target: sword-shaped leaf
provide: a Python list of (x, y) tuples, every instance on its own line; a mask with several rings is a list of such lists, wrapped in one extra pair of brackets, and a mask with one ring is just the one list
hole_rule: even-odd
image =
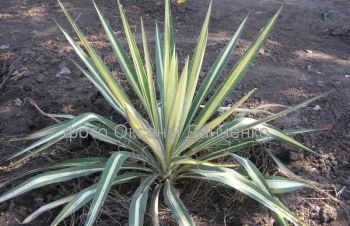
[(164, 90), (164, 67), (163, 62), (164, 58), (163, 54), (164, 50), (162, 44), (160, 36), (159, 27), (158, 29), (158, 24), (156, 21), (155, 36), (155, 44), (156, 48), (155, 52), (156, 66), (157, 83), (159, 91), (159, 94), (161, 99), (161, 103), (163, 104)]
[(112, 73), (108, 68), (103, 62), (96, 52), (92, 47), (76, 24), (72, 17), (70, 15), (66, 10), (63, 5), (60, 1), (58, 1), (63, 11), (71, 25), (74, 30), (87, 51), (92, 61), (102, 77), (105, 83), (108, 87), (112, 93), (115, 98), (117, 99), (118, 103), (122, 106), (126, 103), (130, 103), (130, 102), (128, 98), (122, 89), (120, 85), (116, 79), (114, 77)]
[(128, 56), (127, 52), (125, 50), (114, 33), (112, 27), (96, 5), (95, 1), (93, 1), (96, 10), (98, 14), (100, 20), (107, 36), (114, 52), (116, 56), (118, 62), (128, 81), (142, 102), (145, 104), (145, 101), (140, 89), (140, 88), (137, 75), (132, 63)]
[(129, 225), (132, 226), (136, 226), (143, 225), (144, 213), (145, 215), (146, 210), (148, 195), (149, 190), (151, 186), (154, 181), (158, 176), (157, 174), (148, 177), (144, 179), (134, 194), (132, 198), (131, 205), (129, 211)]
[(138, 78), (139, 86), (146, 104), (145, 106), (149, 117), (151, 120), (153, 125), (156, 126), (158, 122), (154, 118), (157, 117), (155, 110), (157, 109), (156, 106), (155, 101), (152, 99), (155, 98), (151, 92), (151, 87), (149, 87), (149, 85), (147, 75), (144, 66), (142, 62), (141, 56), (138, 49), (134, 36), (132, 33), (123, 8), (119, 0), (117, 0), (118, 4), (119, 10), (122, 20), (123, 25), (127, 40), (131, 56), (132, 56), (133, 61), (135, 70)]
[(96, 193), (93, 200), (87, 216), (86, 224), (84, 225), (89, 226), (93, 225), (94, 222), (99, 213), (100, 209), (101, 209), (113, 183), (115, 179), (117, 174), (125, 160), (129, 157), (131, 153), (127, 152), (114, 152), (109, 158), (104, 168), (99, 182), (97, 188)]
[(182, 130), (179, 126), (180, 119), (181, 119), (184, 107), (185, 97), (187, 84), (188, 68), (188, 59), (187, 57), (181, 76), (175, 98), (173, 101), (172, 108), (170, 114), (167, 132), (168, 132), (167, 137), (166, 149), (168, 156), (169, 156), (172, 149), (174, 143), (176, 143), (180, 136), (180, 131)]
[(282, 9), (281, 7), (275, 15), (271, 18), (267, 24), (260, 32), (255, 40), (244, 54), (236, 64), (226, 79), (223, 83), (214, 94), (195, 120), (194, 124), (199, 128), (203, 125), (218, 108), (223, 102), (226, 98), (238, 84), (244, 75), (247, 70), (249, 66), (256, 56), (262, 45), (265, 41), (267, 37), (275, 23)]
[(125, 107), (129, 121), (130, 124), (133, 130), (138, 137), (147, 144), (149, 145), (155, 155), (156, 155), (159, 162), (163, 169), (165, 169), (165, 156), (163, 150), (163, 146), (159, 138), (155, 132), (136, 110), (130, 107), (126, 103)]
[(308, 186), (305, 182), (294, 180), (285, 177), (277, 176), (266, 176), (264, 177), (267, 184), (273, 194), (282, 194), (292, 192), (302, 188), (306, 186)]
[[(164, 81), (164, 86), (167, 79), (167, 74), (169, 71), (171, 59), (173, 55), (174, 47), (174, 42), (172, 25), (171, 10), (170, 4), (171, 6), (170, 0), (165, 0), (165, 13), (164, 32), (164, 47), (163, 52), (164, 50), (163, 56), (164, 58), (163, 62), (164, 68), (163, 66), (164, 72), (164, 78), (163, 83)], [(166, 95), (165, 92), (164, 95)], [(164, 102), (163, 105), (164, 107)]]
[[(222, 125), (221, 130), (222, 132), (214, 137), (211, 138), (204, 141), (205, 142), (207, 147), (209, 147), (213, 144), (223, 141), (228, 134), (229, 133), (233, 131), (236, 133), (240, 133), (241, 132), (262, 124), (265, 123), (269, 122), (276, 119), (305, 106), (314, 101), (328, 94), (326, 93), (314, 97), (294, 106), (287, 109), (266, 117), (265, 118), (254, 121), (239, 118), (230, 122), (226, 123)], [(306, 150), (310, 151), (311, 150), (305, 149)]]
[(148, 43), (145, 30), (144, 29), (143, 22), (141, 19), (141, 24), (142, 38), (144, 53), (145, 62), (147, 79), (148, 93), (151, 111), (151, 115), (150, 116), (153, 123), (154, 128), (158, 130), (162, 127), (161, 126), (159, 114), (157, 104), (156, 94), (155, 89), (153, 76), (152, 65), (149, 52)]
[[(132, 143), (138, 145), (138, 142), (127, 136), (121, 134), (123, 131), (118, 131), (118, 127), (114, 123), (107, 119), (103, 117), (93, 113), (86, 113), (74, 118), (63, 124), (56, 130), (54, 130), (52, 134), (50, 134), (35, 142), (26, 148), (12, 155), (8, 160), (11, 160), (19, 156), (31, 151), (31, 150), (40, 146), (44, 144), (44, 148), (40, 148), (34, 152), (37, 153), (52, 145), (62, 139), (66, 137), (71, 139), (77, 131), (86, 124), (93, 122), (98, 122), (114, 130), (116, 134), (120, 134), (120, 139), (127, 139), (127, 141)], [(143, 147), (141, 145), (137, 147)], [(128, 146), (127, 142), (125, 145)], [(119, 136), (114, 136), (115, 138)], [(133, 150), (134, 148), (130, 148)]]
[(0, 203), (12, 198), (20, 195), (31, 190), (45, 186), (51, 184), (65, 181), (80, 177), (86, 176), (94, 173), (102, 171), (104, 168), (99, 165), (91, 165), (87, 166), (82, 166), (63, 169), (54, 171), (50, 171), (33, 177), (29, 179), (12, 189), (11, 189), (4, 194), (0, 196)]
[(179, 154), (194, 144), (201, 138), (208, 134), (211, 131), (218, 126), (225, 120), (239, 107), (252, 95), (255, 90), (255, 88), (251, 91), (243, 97), (237, 102), (227, 111), (218, 117), (209, 122), (200, 128), (192, 132), (196, 135), (193, 137), (188, 137), (193, 135), (190, 135), (183, 140), (180, 144), (178, 148), (175, 152), (175, 155)]
[(159, 214), (158, 216), (159, 196), (160, 192), (163, 186), (163, 184), (158, 184), (154, 190), (152, 195), (150, 208), (152, 220), (152, 225), (155, 226), (159, 226)]
[(197, 41), (197, 45), (193, 55), (189, 69), (189, 74), (187, 78), (187, 83), (186, 96), (180, 123), (180, 133), (183, 128), (189, 126), (186, 123), (188, 114), (189, 114), (196, 89), (201, 69), (205, 51), (207, 42), (208, 34), (208, 30), (211, 12), (212, 7), (212, 3), (210, 3), (199, 37)]
[[(97, 190), (98, 184), (95, 184), (88, 187), (76, 194), (72, 197), (71, 198), (68, 203), (61, 211), (54, 220), (51, 225), (56, 225), (60, 223), (61, 221), (81, 208), (86, 204), (90, 202), (94, 197)], [(137, 173), (125, 173), (119, 176), (116, 176), (112, 184), (112, 186), (121, 184), (126, 183), (139, 178), (142, 177), (147, 176), (147, 174)]]
[(194, 226), (195, 224), (191, 216), (188, 212), (186, 208), (181, 200), (178, 196), (175, 189), (169, 180), (166, 180), (164, 189), (163, 190), (164, 199), (166, 204), (169, 208), (171, 211), (177, 222), (180, 226)]
[[(269, 187), (269, 186), (265, 180), (264, 176), (262, 175), (258, 169), (251, 161), (247, 159), (234, 154), (233, 155), (233, 156), (245, 169), (248, 173), (250, 177), (256, 185), (260, 187), (264, 192), (269, 195), (283, 206), (283, 205), (278, 199), (274, 197), (272, 192)], [(274, 217), (284, 226), (288, 225), (282, 214), (278, 213), (279, 212), (274, 212)]]
[(165, 128), (168, 128), (170, 114), (171, 114), (172, 105), (174, 101), (175, 97), (174, 93), (176, 93), (178, 84), (178, 62), (176, 53), (174, 50), (170, 63), (169, 70), (165, 73), (164, 82), (164, 112), (164, 118)]
[(221, 167), (215, 167), (201, 166), (196, 169), (190, 170), (194, 173), (199, 174), (206, 177), (207, 179), (222, 183), (235, 189), (254, 199), (268, 208), (272, 211), (282, 216), (292, 222), (298, 225), (306, 225), (297, 218), (297, 217), (286, 208), (278, 201), (259, 187), (255, 183), (239, 173), (235, 170)]
[(212, 66), (209, 72), (203, 81), (192, 103), (185, 125), (187, 125), (191, 122), (197, 111), (204, 99), (209, 93), (221, 75), (231, 56), (244, 27), (246, 23), (248, 16), (247, 16), (240, 25), (235, 33), (220, 54)]
[(71, 167), (85, 166), (89, 165), (94, 164), (94, 165), (99, 164), (104, 164), (107, 162), (108, 158), (102, 157), (87, 157), (85, 158), (77, 158), (65, 160), (59, 162), (46, 167), (48, 169), (53, 169)]
[(83, 62), (88, 69), (90, 73), (89, 73), (85, 70), (77, 63), (73, 60), (71, 58), (71, 60), (78, 68), (96, 87), (111, 105), (120, 113), (125, 117), (125, 113), (122, 108), (121, 104), (116, 97), (112, 92), (108, 85), (103, 78), (103, 76), (93, 61), (79, 46), (67, 32), (58, 24), (57, 24), (59, 28), (64, 35), (71, 46), (76, 53)]
[[(215, 149), (215, 150), (207, 154), (200, 158), (200, 160), (209, 161), (211, 161), (228, 155), (253, 145), (260, 145), (270, 141), (276, 140), (276, 137), (273, 137), (269, 135), (267, 135), (267, 136), (256, 139), (244, 139), (244, 140), (232, 143), (231, 142), (226, 146), (228, 147), (219, 148), (215, 148), (215, 144), (211, 143), (212, 147), (208, 144), (204, 143), (202, 143), (192, 149), (185, 154), (188, 156), (192, 156), (203, 150), (214, 147)], [(309, 132), (316, 131), (313, 129), (298, 129), (294, 130), (288, 130), (281, 132), (284, 134), (288, 136)], [(275, 128), (270, 125), (270, 129), (274, 129)], [(221, 141), (217, 142), (215, 143), (220, 143)]]
[(34, 212), (27, 217), (25, 219), (22, 223), (23, 224), (28, 224), (30, 223), (41, 214), (45, 212), (67, 203), (72, 199), (73, 199), (74, 195), (71, 195), (49, 203), (42, 206)]

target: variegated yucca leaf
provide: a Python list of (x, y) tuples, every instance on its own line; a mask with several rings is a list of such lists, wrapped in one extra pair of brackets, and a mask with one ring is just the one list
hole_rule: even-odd
[(96, 189), (96, 194), (95, 194), (90, 208), (88, 213), (87, 218), (85, 225), (93, 225), (94, 222), (97, 217), (102, 206), (108, 194), (114, 180), (117, 174), (125, 160), (129, 157), (131, 153), (125, 152), (116, 152), (111, 155), (106, 163), (101, 176), (100, 180)]
[[(32, 222), (36, 217), (45, 212), (67, 203), (68, 203), (62, 210), (60, 214), (56, 217), (52, 224), (52, 225), (56, 225), (66, 217), (73, 213), (82, 207), (87, 203), (92, 200), (97, 188), (97, 184), (90, 186), (76, 194), (66, 197), (60, 199), (53, 202), (47, 204), (41, 207), (26, 218), (23, 222), (25, 224)], [(112, 185), (117, 185), (129, 182), (142, 177), (147, 176), (147, 174), (139, 173), (125, 173), (116, 177)]]
[[(62, 209), (51, 224), (57, 225), (86, 205), (90, 206), (84, 225), (93, 225), (112, 187), (135, 180), (142, 179), (133, 196), (129, 210), (129, 225), (160, 225), (159, 204), (164, 202), (179, 225), (196, 225), (188, 209), (187, 210), (175, 188), (176, 182), (181, 179), (202, 180), (238, 190), (270, 209), (274, 218), (282, 225), (288, 225), (288, 221), (298, 225), (304, 224), (278, 200), (275, 195), (294, 191), (306, 186), (313, 187), (312, 183), (298, 177), (294, 174), (275, 156), (268, 150), (261, 151), (267, 151), (286, 177), (262, 175), (252, 161), (238, 156), (238, 151), (248, 150), (250, 146), (261, 145), (271, 141), (279, 141), (310, 153), (316, 153), (293, 138), (293, 135), (315, 131), (311, 129), (299, 129), (282, 131), (268, 123), (323, 97), (324, 93), (277, 113), (263, 112), (267, 116), (258, 119), (239, 116), (238, 112), (253, 113), (262, 112), (241, 107), (253, 93), (255, 89), (247, 93), (239, 100), (228, 107), (221, 106), (232, 93), (244, 76), (270, 33), (282, 9), (278, 10), (261, 30), (242, 56), (225, 77), (223, 73), (232, 55), (247, 22), (248, 16), (244, 18), (207, 73), (200, 79), (209, 33), (211, 11), (215, 9), (215, 2), (210, 4), (198, 37), (193, 55), (181, 60), (177, 54), (173, 30), (170, 0), (165, 0), (165, 18), (163, 32), (156, 21), (154, 43), (149, 42), (147, 28), (142, 19), (140, 25), (141, 43), (139, 47), (132, 29), (135, 22), (127, 20), (127, 14), (119, 0), (117, 3), (126, 40), (125, 46), (97, 4), (93, 2), (101, 27), (105, 33), (120, 69), (144, 111), (136, 111), (135, 103), (95, 49), (66, 8), (59, 2), (61, 8), (78, 39), (70, 35), (63, 26), (57, 24), (62, 33), (80, 60), (69, 58), (81, 73), (88, 78), (115, 111), (125, 119), (133, 134), (126, 131), (110, 119), (93, 113), (85, 113), (77, 115), (59, 114), (45, 114), (57, 123), (20, 139), (35, 141), (27, 147), (14, 153), (6, 159), (15, 164), (22, 163), (65, 139), (75, 139), (82, 130), (93, 138), (116, 146), (109, 156), (86, 157), (68, 159), (10, 178), (3, 185), (33, 174), (37, 174), (4, 193), (0, 198), (1, 203), (29, 191), (48, 185), (93, 175), (99, 176), (99, 182), (91, 185), (75, 194), (65, 197), (44, 205), (25, 219), (23, 223), (30, 223), (41, 214), (63, 205)], [(241, 134), (248, 130), (259, 131), (262, 137), (246, 137)], [(224, 162), (218, 159), (232, 155), (236, 162)], [(213, 89), (220, 79), (223, 79), (217, 90)], [(243, 136), (236, 137), (227, 136), (232, 132)], [(151, 54), (154, 46), (155, 61), (151, 60)]]
[(132, 199), (130, 208), (129, 213), (129, 224), (130, 226), (134, 226), (143, 225), (144, 217), (146, 210), (148, 196), (148, 192), (154, 181), (158, 176), (159, 175), (155, 174), (144, 179), (138, 188), (135, 192)]
[(175, 189), (169, 180), (168, 179), (165, 183), (164, 191), (163, 194), (165, 202), (169, 208), (180, 226), (190, 226), (195, 225), (195, 224), (191, 216), (188, 212), (180, 198), (178, 196)]
[(272, 211), (282, 216), (292, 222), (298, 225), (304, 225), (300, 220), (285, 207), (277, 200), (268, 193), (266, 191), (264, 188), (262, 188), (253, 181), (250, 180), (236, 171), (231, 169), (218, 167), (201, 167), (198, 169), (191, 169), (192, 172), (203, 176), (209, 179), (226, 185), (238, 190), (239, 191), (261, 203)]

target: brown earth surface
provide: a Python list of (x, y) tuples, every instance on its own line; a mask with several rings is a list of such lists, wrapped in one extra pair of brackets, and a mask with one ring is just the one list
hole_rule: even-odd
[[(281, 195), (281, 201), (309, 225), (349, 225), (350, 183), (350, 7), (349, 0), (214, 0), (213, 12), (209, 33), (209, 39), (202, 74), (206, 73), (222, 48), (249, 11), (249, 19), (233, 58), (228, 67), (230, 68), (265, 23), (283, 3), (284, 9), (271, 35), (240, 85), (225, 104), (230, 104), (244, 93), (254, 88), (258, 89), (248, 106), (276, 110), (276, 104), (291, 105), (323, 92), (333, 91), (330, 95), (306, 107), (275, 122), (281, 128), (326, 128), (326, 130), (296, 137), (297, 139), (322, 155), (318, 156), (295, 152), (289, 147), (275, 145), (284, 156), (283, 160), (297, 174), (319, 183), (333, 185), (341, 204), (334, 202), (322, 194), (310, 189), (304, 189), (295, 193)], [(68, 28), (68, 23), (55, 0), (2, 0), (0, 4), (0, 77), (0, 83), (8, 74), (10, 65), (17, 61), (8, 81), (2, 87), (0, 95), (0, 154), (2, 159), (23, 147), (25, 143), (9, 142), (10, 138), (28, 134), (53, 123), (29, 104), (26, 98), (32, 98), (45, 112), (78, 114), (84, 112), (97, 112), (118, 122), (123, 122), (122, 118), (115, 113), (98, 94), (93, 86), (67, 59), (66, 55), (77, 58), (56, 26), (55, 21)], [(192, 213), (199, 225), (272, 225), (273, 221), (267, 210), (249, 199), (241, 202), (235, 202), (228, 208), (221, 205), (223, 198), (207, 199), (207, 203), (197, 202), (204, 193), (197, 192), (190, 202), (185, 187), (182, 191)], [(0, 205), (0, 225), (18, 225), (29, 214), (43, 204), (79, 189), (79, 185), (51, 186), (33, 191)], [(193, 50), (209, 1), (188, 0), (187, 4), (173, 7), (174, 26), (179, 58), (184, 59)], [(63, 0), (65, 4), (91, 41), (124, 85), (125, 81), (119, 74), (118, 68), (90, 0)], [(0, 168), (0, 179), (5, 179), (49, 163), (65, 156), (77, 156), (85, 153), (107, 155), (106, 147), (96, 142), (83, 141), (68, 144), (64, 142), (51, 149), (48, 154), (35, 158), (18, 168), (9, 170), (5, 161)], [(154, 20), (162, 21), (164, 4), (158, 0), (141, 1), (130, 0), (122, 2), (139, 42), (140, 24), (139, 17), (143, 18), (153, 47)], [(110, 20), (119, 37), (123, 37), (122, 27), (115, 0), (101, 0), (97, 3)], [(321, 6), (330, 9), (336, 16), (336, 20), (322, 19)], [(56, 211), (41, 217), (32, 225), (47, 225)], [(105, 225), (125, 225), (126, 219), (112, 223), (106, 214), (99, 222)], [(66, 65), (72, 74), (56, 76), (59, 70)], [(0, 194), (19, 182), (15, 182), (0, 188)], [(65, 223), (74, 225), (72, 220)]]

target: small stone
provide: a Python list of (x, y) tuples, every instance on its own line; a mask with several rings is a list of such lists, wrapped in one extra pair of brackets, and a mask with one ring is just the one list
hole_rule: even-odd
[(58, 77), (63, 76), (70, 75), (71, 73), (70, 69), (67, 67), (65, 62), (62, 62), (59, 66), (59, 70), (56, 76)]
[(319, 213), (319, 212), (321, 209), (319, 206), (315, 206), (314, 208), (317, 213)]
[(349, 78), (350, 76), (350, 75), (346, 74), (348, 75), (345, 75), (345, 78)]
[(9, 45), (7, 44), (2, 45), (0, 46), (0, 50), (3, 50), (9, 48)]
[(34, 78), (37, 83), (43, 83), (45, 79), (45, 76), (42, 74), (37, 75), (35, 78)]
[(313, 51), (311, 50), (305, 49), (303, 50), (307, 53), (313, 53)]
[(316, 105), (313, 109), (313, 110), (318, 111), (322, 109), (319, 105)]

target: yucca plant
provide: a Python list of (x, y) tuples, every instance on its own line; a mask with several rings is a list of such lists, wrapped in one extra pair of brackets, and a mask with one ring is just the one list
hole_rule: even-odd
[[(65, 205), (50, 225), (56, 225), (85, 205), (91, 204), (84, 225), (92, 225), (99, 214), (111, 187), (137, 180), (141, 181), (132, 198), (129, 214), (129, 225), (143, 225), (147, 205), (151, 216), (148, 224), (159, 225), (158, 210), (159, 202), (164, 201), (179, 225), (195, 225), (194, 221), (184, 205), (174, 187), (179, 180), (201, 180), (235, 189), (241, 192), (267, 207), (282, 225), (288, 225), (288, 221), (298, 225), (304, 224), (279, 201), (275, 194), (290, 192), (308, 185), (305, 181), (279, 176), (264, 176), (251, 161), (238, 155), (237, 152), (244, 150), (253, 145), (258, 145), (274, 140), (281, 141), (309, 152), (314, 152), (293, 139), (292, 135), (312, 131), (305, 129), (282, 131), (266, 123), (304, 106), (322, 96), (315, 97), (295, 106), (261, 119), (256, 119), (245, 117), (229, 117), (236, 113), (241, 105), (253, 94), (254, 90), (249, 92), (222, 114), (216, 114), (219, 108), (236, 87), (263, 44), (279, 16), (281, 9), (269, 20), (243, 55), (220, 85), (213, 95), (208, 95), (221, 75), (233, 51), (247, 20), (245, 18), (222, 51), (203, 80), (201, 85), (196, 91), (207, 41), (211, 3), (204, 21), (192, 59), (186, 58), (183, 67), (180, 71), (173, 37), (170, 2), (165, 0), (164, 40), (162, 40), (157, 23), (155, 29), (155, 79), (145, 30), (141, 19), (141, 28), (144, 59), (142, 58), (122, 6), (118, 0), (119, 9), (131, 57), (118, 40), (112, 28), (95, 3), (97, 13), (123, 74), (142, 104), (145, 110), (142, 114), (135, 109), (132, 101), (123, 90), (120, 84), (90, 44), (63, 5), (59, 3), (70, 24), (80, 39), (80, 46), (59, 24), (58, 26), (85, 66), (81, 66), (73, 60), (72, 61), (79, 69), (96, 87), (114, 109), (126, 119), (135, 134), (136, 138), (105, 117), (92, 113), (85, 113), (78, 116), (58, 114), (49, 116), (61, 121), (24, 138), (37, 140), (33, 144), (11, 156), (9, 161), (21, 162), (39, 153), (75, 132), (81, 130), (87, 131), (93, 138), (124, 148), (124, 151), (116, 151), (108, 157), (91, 157), (65, 160), (36, 171), (44, 171), (11, 189), (0, 197), (0, 203), (37, 188), (94, 174), (100, 174), (99, 182), (88, 187), (78, 193), (44, 205), (25, 219), (23, 223), (28, 223), (44, 212), (60, 206)], [(249, 129), (264, 131), (263, 136), (258, 138), (244, 136), (227, 139), (227, 134), (233, 131), (240, 133)], [(221, 162), (217, 160), (232, 156), (238, 164)], [(274, 155), (269, 153), (283, 172), (289, 172)], [(216, 127), (221, 129), (212, 136), (208, 136)]]

